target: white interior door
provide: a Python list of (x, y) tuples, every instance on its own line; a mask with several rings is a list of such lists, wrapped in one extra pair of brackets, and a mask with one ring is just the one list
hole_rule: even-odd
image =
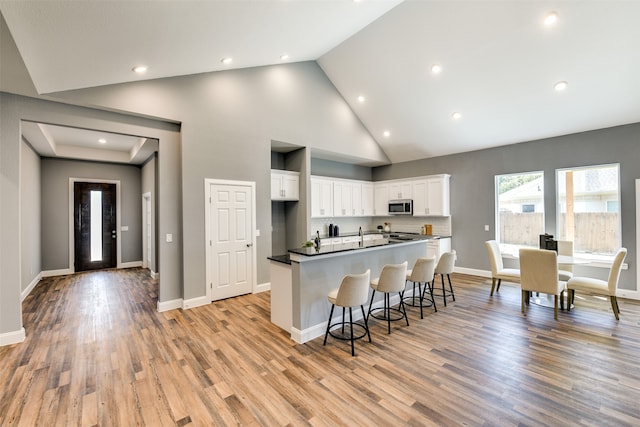
[(251, 185), (220, 184), (211, 182), (209, 186), (209, 224), (210, 236), (209, 243), (210, 247), (208, 264), (210, 281), (210, 293), (212, 301), (236, 296), (252, 292), (254, 277), (254, 265), (253, 234), (254, 224), (253, 189)]

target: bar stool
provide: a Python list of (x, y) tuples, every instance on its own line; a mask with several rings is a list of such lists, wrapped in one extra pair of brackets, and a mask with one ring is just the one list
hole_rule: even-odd
[[(439, 274), (441, 278), (442, 286), (442, 294), (445, 308), (447, 304), (447, 296), (451, 296), (454, 302), (455, 301), (455, 297), (450, 278), (450, 274), (454, 272), (454, 267), (456, 258), (457, 258), (455, 249), (451, 251), (443, 253), (440, 258), (435, 268), (435, 275)], [(445, 289), (444, 275), (446, 275), (448, 280), (449, 286), (449, 290)], [(434, 285), (435, 283), (435, 276), (434, 277)]]
[[(343, 340), (350, 340), (352, 356), (355, 356), (354, 340), (362, 338), (366, 335), (371, 343), (371, 337), (369, 331), (367, 320), (368, 320), (363, 307), (368, 297), (368, 286), (370, 278), (370, 269), (364, 273), (347, 275), (343, 278), (339, 288), (329, 292), (328, 299), (332, 305), (323, 344), (326, 345), (328, 335), (330, 334), (335, 338)], [(352, 313), (352, 308), (359, 305), (362, 311), (363, 319), (363, 323), (353, 322)], [(341, 321), (331, 324), (334, 309), (336, 305), (342, 308), (342, 317)], [(345, 335), (345, 308), (349, 307), (349, 334)], [(355, 336), (353, 329), (354, 325), (363, 329), (362, 334)], [(341, 335), (336, 334), (332, 328), (339, 325), (341, 326)]]
[[(388, 324), (388, 332), (390, 335), (391, 329), (391, 321), (396, 321), (405, 318), (408, 327), (409, 322), (403, 300), (404, 289), (406, 282), (407, 260), (401, 264), (388, 264), (384, 266), (379, 277), (372, 280), (370, 284), (373, 291), (369, 308), (368, 315), (380, 320), (386, 320)], [(373, 301), (376, 291), (384, 293), (384, 303), (383, 307), (372, 308)], [(400, 297), (400, 302), (398, 308), (394, 308), (390, 307), (390, 293), (397, 292)], [(373, 313), (379, 310), (383, 310), (382, 315), (377, 315)], [(392, 311), (396, 312), (400, 316), (392, 317)]]
[[(413, 293), (411, 297), (406, 297), (405, 300), (411, 300), (408, 304), (415, 307), (416, 305), (416, 296), (419, 300), (421, 320), (423, 318), (423, 309), (425, 296), (428, 288), (430, 298), (429, 299), (427, 307), (433, 306), (436, 313), (438, 311), (434, 300), (432, 283), (433, 283), (436, 262), (434, 257), (429, 258), (418, 258), (415, 263), (412, 269), (407, 271), (406, 280), (413, 282)], [(416, 283), (418, 286), (418, 294), (415, 293)], [(423, 283), (426, 285), (422, 291), (421, 284)]]

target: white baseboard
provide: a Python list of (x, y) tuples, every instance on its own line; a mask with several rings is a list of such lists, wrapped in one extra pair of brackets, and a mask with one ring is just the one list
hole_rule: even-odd
[(50, 277), (60, 276), (65, 275), (69, 275), (74, 274), (74, 271), (70, 269), (57, 269), (59, 270), (54, 270), (42, 271), (40, 274), (41, 278)]
[(24, 327), (19, 329), (21, 330), (0, 334), (0, 346), (5, 346), (13, 344), (20, 343), (24, 341), (26, 336)]
[(142, 267), (142, 261), (134, 261), (132, 262), (121, 262), (119, 266), (116, 268), (129, 268)]
[(271, 289), (271, 283), (269, 282), (261, 284), (258, 284), (256, 287), (253, 292), (254, 294), (257, 293), (268, 291)]
[(37, 285), (41, 279), (42, 277), (42, 273), (39, 273), (32, 281), (27, 287), (26, 289), (21, 292), (21, 303), (28, 296)]
[(456, 267), (458, 266), (454, 267), (454, 272), (462, 274), (466, 274), (471, 275), (488, 278), (489, 278), (493, 277), (491, 271), (481, 270), (462, 267)]
[(157, 306), (157, 311), (160, 312), (168, 311), (170, 310), (182, 308), (183, 303), (183, 299), (174, 299), (176, 300), (172, 300), (163, 302), (158, 301)]
[(152, 279), (159, 279), (160, 274), (156, 272), (152, 271), (154, 270), (149, 269), (149, 272)]
[(211, 300), (206, 296), (200, 296), (202, 297), (198, 297), (187, 300), (183, 300), (182, 309), (189, 309), (194, 308), (200, 306), (206, 305), (211, 303)]

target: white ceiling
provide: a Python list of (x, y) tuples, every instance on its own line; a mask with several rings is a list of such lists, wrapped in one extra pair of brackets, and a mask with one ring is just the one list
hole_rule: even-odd
[[(443, 155), (640, 121), (640, 1), (547, 1), (537, 0), (487, 1), (312, 0), (216, 1), (21, 1), (0, 0), (0, 8), (38, 91), (44, 93), (130, 81), (281, 63), (280, 54), (289, 53), (289, 61), (316, 60), (393, 162)], [(557, 11), (559, 19), (556, 25), (547, 29), (541, 22), (548, 11)], [(131, 73), (132, 66), (143, 63), (150, 67), (144, 77)], [(561, 93), (553, 91), (553, 84), (562, 79), (569, 83), (568, 89)], [(436, 76), (429, 71), (434, 62), (443, 66), (443, 72)], [(462, 114), (460, 121), (450, 118), (454, 110)], [(219, 61), (228, 56), (234, 59), (228, 66)], [(364, 104), (357, 101), (358, 94), (366, 97)]]

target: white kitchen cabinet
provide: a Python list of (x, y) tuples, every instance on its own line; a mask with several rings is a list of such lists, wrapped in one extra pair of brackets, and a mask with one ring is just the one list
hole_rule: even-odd
[(388, 211), (388, 206), (390, 187), (389, 183), (385, 182), (374, 182), (374, 216), (389, 216)]
[(413, 190), (412, 185), (413, 181), (392, 181), (390, 184), (390, 194), (389, 196), (391, 200), (396, 199), (413, 199)]
[(446, 216), (450, 215), (449, 186), (449, 175), (435, 175), (418, 179), (413, 181), (413, 202), (414, 216)]
[(311, 180), (311, 216), (315, 218), (329, 217), (333, 217), (333, 180), (325, 178), (311, 176), (310, 182)]
[(374, 216), (374, 211), (375, 207), (374, 200), (374, 184), (372, 183), (363, 182), (361, 185), (361, 198), (362, 202), (361, 211), (362, 212), (360, 216)]
[(280, 170), (271, 170), (271, 200), (276, 201), (295, 201), (299, 200), (299, 172)]
[(451, 238), (442, 238), (438, 239), (431, 239), (427, 240), (427, 257), (435, 257), (436, 261), (437, 262), (443, 253), (451, 251)]
[(333, 217), (339, 217), (352, 216), (354, 215), (353, 208), (353, 183), (347, 181), (335, 180), (333, 183)]

